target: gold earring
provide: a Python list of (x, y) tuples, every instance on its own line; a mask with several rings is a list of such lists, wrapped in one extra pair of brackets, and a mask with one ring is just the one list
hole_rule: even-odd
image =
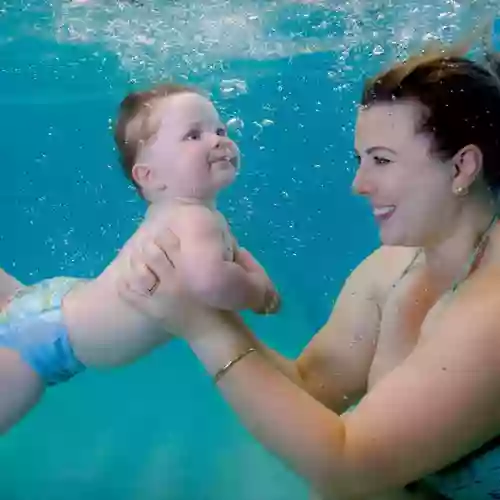
[(459, 196), (463, 196), (463, 195), (467, 194), (467, 188), (460, 186), (455, 189), (455, 194)]

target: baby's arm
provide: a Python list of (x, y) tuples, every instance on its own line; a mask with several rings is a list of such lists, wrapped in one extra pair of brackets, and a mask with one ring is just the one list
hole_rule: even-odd
[(249, 272), (235, 262), (225, 260), (224, 240), (218, 218), (210, 211), (198, 208), (191, 208), (182, 215), (175, 223), (175, 231), (179, 237), (181, 246), (179, 271), (184, 274), (187, 284), (196, 295), (205, 303), (212, 307), (229, 310), (260, 309), (264, 304), (268, 287), (268, 280), (260, 273)]

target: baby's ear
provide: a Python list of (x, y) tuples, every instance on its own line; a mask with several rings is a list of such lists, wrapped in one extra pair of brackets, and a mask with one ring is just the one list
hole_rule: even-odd
[(131, 175), (134, 181), (142, 190), (147, 189), (150, 182), (152, 176), (150, 167), (146, 164), (135, 164), (132, 169)]
[(139, 164), (140, 163), (133, 165), (132, 172), (132, 177), (135, 183), (144, 191), (149, 192), (162, 190), (166, 189), (165, 183), (156, 177), (154, 170), (147, 164), (143, 163)]

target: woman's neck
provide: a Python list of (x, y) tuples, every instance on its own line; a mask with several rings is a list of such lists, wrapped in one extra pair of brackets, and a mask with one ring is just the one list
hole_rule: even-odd
[(494, 229), (498, 210), (494, 203), (471, 203), (471, 206), (465, 207), (458, 216), (454, 224), (440, 241), (424, 247), (423, 251), (425, 255), (426, 266), (433, 280), (439, 285), (450, 286), (464, 274), (468, 274), (468, 267), (473, 267), (486, 251), (488, 243), (487, 239)]

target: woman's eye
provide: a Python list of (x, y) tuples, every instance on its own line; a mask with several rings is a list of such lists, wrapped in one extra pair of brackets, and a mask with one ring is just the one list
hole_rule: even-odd
[(374, 157), (374, 162), (378, 165), (385, 165), (391, 162), (389, 159), (377, 156)]

